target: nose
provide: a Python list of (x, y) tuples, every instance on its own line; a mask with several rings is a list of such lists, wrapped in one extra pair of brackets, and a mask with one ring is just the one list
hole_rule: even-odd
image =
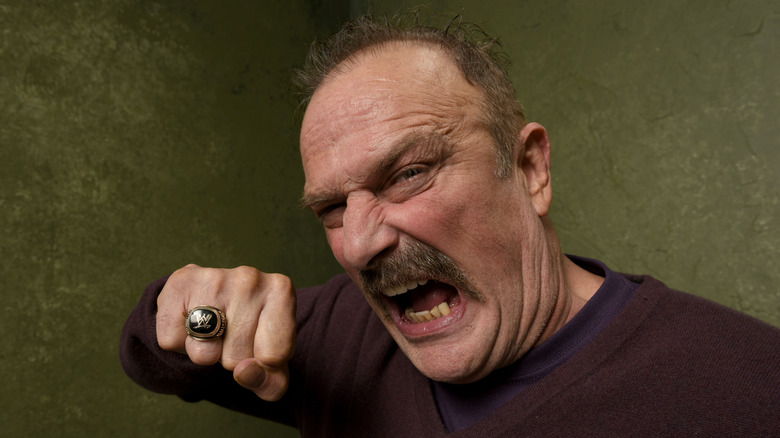
[(352, 194), (348, 199), (346, 208), (344, 212), (342, 229), (343, 235), (342, 248), (345, 261), (358, 270), (363, 270), (371, 267), (379, 260), (390, 252), (398, 243), (399, 234), (398, 230), (388, 223), (382, 208), (373, 193)]

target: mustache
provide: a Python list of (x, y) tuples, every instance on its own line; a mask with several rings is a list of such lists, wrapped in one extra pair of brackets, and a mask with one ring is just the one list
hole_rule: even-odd
[(460, 268), (452, 258), (428, 245), (413, 239), (411, 242), (391, 255), (381, 260), (372, 268), (360, 271), (361, 286), (364, 292), (373, 300), (378, 303), (384, 304), (381, 298), (382, 291), (391, 287), (423, 279), (431, 279), (443, 281), (451, 284), (467, 295), (480, 301), (484, 301), (484, 296), (474, 288), (465, 272)]

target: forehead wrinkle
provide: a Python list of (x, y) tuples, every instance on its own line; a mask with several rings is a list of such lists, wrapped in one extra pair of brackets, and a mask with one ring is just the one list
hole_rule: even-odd
[(300, 136), (301, 144), (322, 142), (334, 146), (339, 136), (349, 128), (354, 129), (355, 125), (362, 126), (375, 122), (376, 114), (380, 112), (382, 100), (365, 95), (354, 98), (336, 95), (328, 102), (326, 111), (319, 111), (313, 116), (310, 110), (305, 113)]
[[(330, 181), (341, 186), (328, 188), (327, 180), (319, 180), (320, 189), (314, 188), (306, 193), (306, 186), (301, 201), (304, 206), (345, 198), (350, 186), (364, 185), (389, 168), (415, 144), (412, 140), (420, 141), (420, 126), (431, 127), (426, 136), (437, 134), (440, 138), (465, 134), (464, 127), (480, 119), (480, 92), (469, 83), (451, 59), (433, 56), (424, 63), (413, 63), (412, 70), (387, 70), (387, 65), (376, 68), (380, 58), (371, 56), (360, 56), (346, 69), (329, 76), (315, 93), (305, 114), (301, 140), (303, 160), (317, 162), (344, 141), (343, 136), (365, 131), (376, 139), (391, 136), (399, 130), (416, 129), (396, 142), (374, 164), (359, 168), (341, 169), (352, 174), (348, 181)], [(378, 143), (362, 146), (363, 153), (383, 154), (382, 140)], [(350, 157), (340, 157), (339, 161), (350, 161)], [(355, 90), (345, 94), (344, 90)], [(418, 53), (414, 59), (421, 59)]]

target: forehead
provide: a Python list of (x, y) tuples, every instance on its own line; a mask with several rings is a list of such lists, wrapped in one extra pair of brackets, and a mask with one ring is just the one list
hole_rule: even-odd
[(415, 132), (428, 132), (446, 136), (454, 133), (463, 125), (477, 117), (481, 95), (476, 88), (469, 84), (458, 67), (442, 50), (413, 43), (396, 43), (361, 54), (327, 78), (313, 96), (304, 117), (301, 133), (301, 148), (307, 188), (325, 181), (317, 181), (325, 168), (343, 165), (352, 169), (359, 169), (364, 162), (385, 154), (388, 147)]

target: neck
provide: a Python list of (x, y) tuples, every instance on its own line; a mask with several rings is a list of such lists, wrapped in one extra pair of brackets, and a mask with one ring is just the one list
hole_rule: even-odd
[(535, 345), (539, 345), (551, 337), (578, 313), (596, 292), (602, 284), (605, 279), (581, 268), (564, 255), (555, 229), (548, 215), (541, 218), (546, 232), (551, 268), (549, 282), (550, 288), (549, 292), (557, 297), (553, 309), (542, 333)]

